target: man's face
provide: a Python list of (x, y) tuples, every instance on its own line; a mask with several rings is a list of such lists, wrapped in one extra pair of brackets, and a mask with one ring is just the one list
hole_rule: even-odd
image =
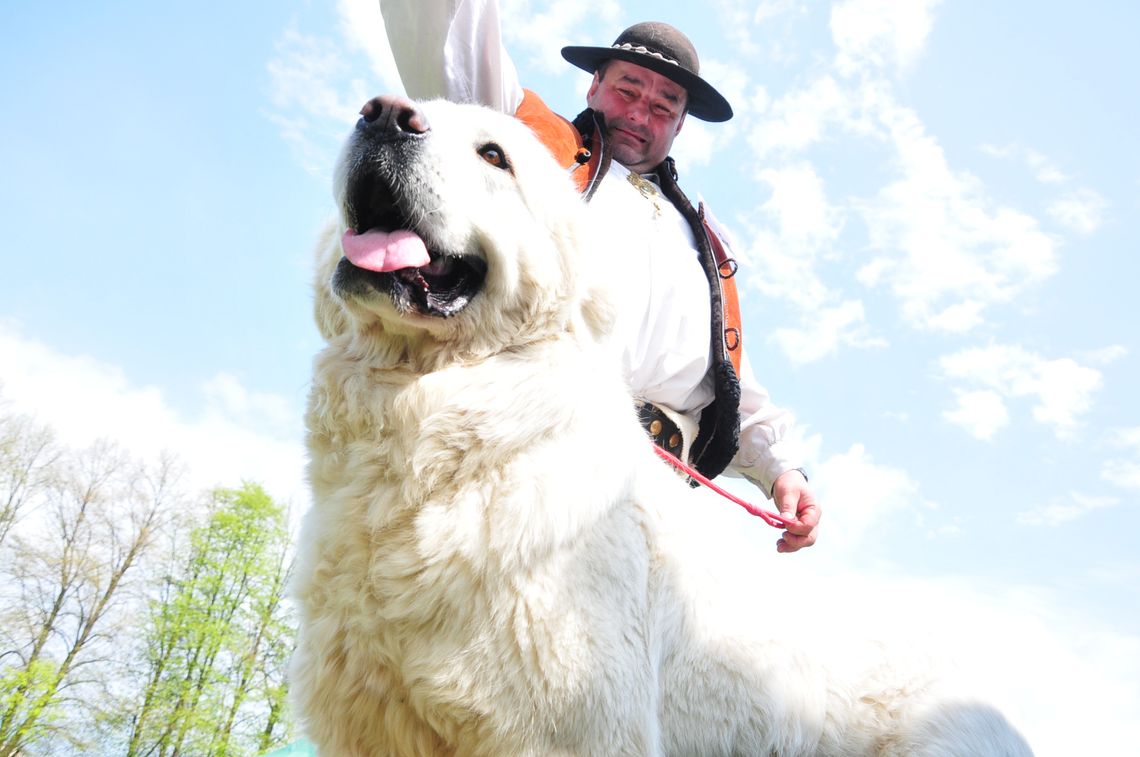
[(667, 157), (674, 139), (683, 125), (687, 93), (680, 85), (653, 71), (625, 61), (612, 60), (601, 75), (597, 72), (587, 96), (587, 104), (603, 115), (615, 160), (633, 171), (643, 173), (651, 171)]

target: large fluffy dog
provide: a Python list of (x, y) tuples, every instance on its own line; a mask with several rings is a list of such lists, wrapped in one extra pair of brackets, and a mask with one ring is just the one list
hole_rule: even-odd
[(319, 254), (316, 312), (327, 347), (318, 357), (307, 419), (313, 506), (304, 526), (296, 586), (303, 621), (292, 686), (307, 732), (326, 755), (388, 755), (1016, 755), (1029, 750), (1001, 716), (985, 706), (938, 698), (923, 679), (901, 675), (881, 655), (843, 658), (839, 666), (825, 665), (758, 626), (733, 624), (685, 548), (684, 511), (693, 509), (690, 489), (656, 458), (639, 426), (607, 335), (612, 317), (602, 264), (617, 252), (589, 240), (585, 207), (539, 143), (514, 120), (476, 107), (379, 98), (369, 103), (342, 156), (336, 186), (342, 221)]

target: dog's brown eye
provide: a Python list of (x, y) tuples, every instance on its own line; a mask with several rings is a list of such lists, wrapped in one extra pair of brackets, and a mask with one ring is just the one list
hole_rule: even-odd
[(478, 151), (485, 161), (497, 168), (505, 170), (510, 170), (510, 166), (503, 151), (497, 144), (490, 143), (481, 147)]

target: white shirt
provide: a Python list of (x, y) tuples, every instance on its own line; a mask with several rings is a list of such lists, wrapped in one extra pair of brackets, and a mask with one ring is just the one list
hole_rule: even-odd
[[(624, 278), (617, 328), (631, 388), (637, 397), (697, 419), (715, 395), (710, 374), (710, 292), (689, 226), (676, 208), (663, 196), (648, 198), (628, 181), (629, 170), (614, 161), (590, 203), (600, 222), (623, 238), (614, 245), (615, 254), (622, 254), (621, 269), (637, 273)], [(476, 102), (513, 115), (523, 100), (523, 91), (515, 68), (503, 46), (497, 0), (379, 0), (389, 40), (407, 95), (416, 99), (439, 97), (462, 102)], [(729, 469), (752, 480), (768, 495), (777, 476), (798, 466), (786, 437), (794, 422), (790, 413), (773, 405), (766, 390), (756, 382), (746, 353), (741, 364), (741, 445)]]

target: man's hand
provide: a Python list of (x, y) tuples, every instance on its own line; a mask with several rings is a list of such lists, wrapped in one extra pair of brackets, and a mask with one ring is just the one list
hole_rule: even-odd
[(773, 489), (773, 499), (777, 506), (781, 515), (796, 522), (788, 526), (777, 543), (777, 552), (788, 553), (813, 545), (816, 541), (820, 510), (804, 476), (799, 470), (790, 470), (782, 474), (776, 479)]

